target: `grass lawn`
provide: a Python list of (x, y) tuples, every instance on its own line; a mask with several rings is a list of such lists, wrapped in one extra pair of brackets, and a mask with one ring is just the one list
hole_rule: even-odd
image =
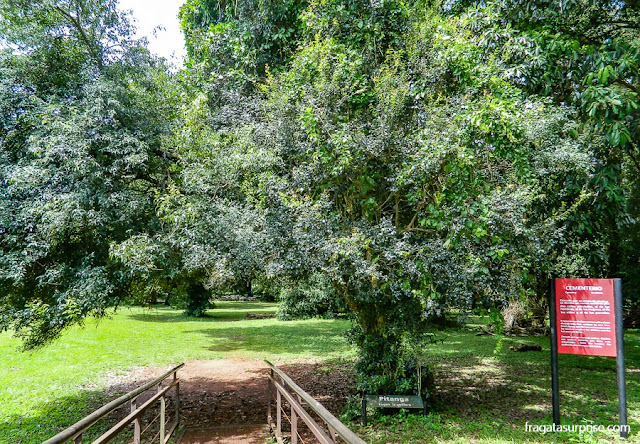
[[(540, 425), (552, 423), (551, 407), (549, 339), (543, 337), (505, 338), (501, 349), (495, 353), (497, 338), (489, 336), (476, 336), (474, 331), (453, 330), (441, 333), (445, 343), (433, 346), (431, 362), (440, 391), (436, 409), (425, 417), (417, 415), (374, 416), (366, 429), (354, 423), (353, 427), (369, 444), (442, 442), (461, 443), (471, 442), (482, 443), (575, 442), (594, 443), (618, 441), (640, 443), (640, 330), (625, 330), (625, 340), (628, 410), (628, 420), (632, 433), (627, 441), (620, 439), (616, 433), (575, 433), (541, 434), (525, 431), (525, 424)], [(561, 425), (619, 425), (615, 358), (559, 355), (559, 370)], [(516, 352), (508, 349), (521, 342), (538, 343), (543, 347), (543, 352)]]
[(281, 322), (274, 319), (246, 320), (245, 313), (273, 313), (277, 304), (232, 302), (217, 302), (215, 310), (209, 310), (209, 316), (199, 319), (188, 319), (178, 311), (162, 307), (149, 310), (140, 308), (120, 309), (117, 314), (98, 323), (90, 320), (84, 328), (73, 328), (51, 346), (32, 352), (22, 353), (17, 350), (21, 342), (5, 333), (0, 333), (0, 444), (39, 443), (79, 420), (105, 401), (102, 392), (109, 376), (120, 373), (137, 366), (177, 364), (186, 360), (227, 358), (264, 359), (275, 361), (289, 361), (299, 358), (336, 358), (354, 356), (342, 335), (349, 323), (343, 320), (312, 320)]
[[(290, 361), (300, 358), (317, 358), (329, 361), (356, 357), (341, 335), (349, 324), (343, 320), (313, 320), (282, 322), (272, 319), (246, 320), (245, 313), (275, 313), (276, 304), (232, 302), (219, 302), (207, 318), (187, 319), (177, 311), (162, 307), (153, 309), (122, 309), (110, 319), (87, 323), (86, 328), (73, 328), (52, 346), (35, 352), (19, 353), (19, 342), (6, 333), (0, 333), (0, 443), (38, 443), (78, 420), (105, 401), (103, 391), (110, 375), (121, 373), (136, 366), (165, 365), (196, 359), (234, 358)], [(616, 440), (613, 433), (541, 435), (525, 431), (525, 424), (551, 424), (549, 352), (548, 338), (507, 338), (495, 354), (497, 338), (489, 336), (476, 336), (476, 330), (449, 330), (440, 334), (445, 343), (433, 345), (430, 355), (439, 388), (437, 407), (426, 418), (416, 415), (379, 416), (372, 412), (368, 427), (363, 429), (356, 421), (349, 425), (370, 444), (445, 442), (449, 443), (554, 442), (606, 442)], [(561, 408), (563, 424), (618, 424), (615, 358), (560, 355)], [(640, 442), (640, 330), (628, 330), (626, 334), (628, 405), (632, 434), (628, 442)], [(523, 341), (540, 343), (545, 351), (520, 353), (509, 350), (509, 346)]]

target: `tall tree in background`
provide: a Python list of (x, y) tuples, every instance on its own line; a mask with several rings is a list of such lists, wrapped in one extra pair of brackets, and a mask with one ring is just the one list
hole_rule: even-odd
[(511, 73), (511, 80), (528, 93), (552, 98), (555, 103), (572, 106), (576, 109), (584, 131), (591, 133), (598, 146), (594, 154), (598, 164), (592, 175), (589, 188), (593, 190), (567, 217), (567, 242), (582, 242), (590, 246), (582, 252), (590, 267), (588, 274), (592, 276), (622, 276), (629, 285), (625, 292), (629, 306), (635, 305), (636, 315), (640, 309), (640, 294), (637, 290), (640, 275), (637, 232), (638, 208), (637, 202), (640, 170), (640, 6), (634, 1), (598, 1), (584, 0), (565, 2), (552, 2), (544, 0), (506, 0), (486, 3), (472, 2), (457, 2), (462, 10), (474, 4), (467, 12), (473, 29), (479, 34), (478, 42), (486, 48), (485, 57), (498, 57)]
[(265, 282), (267, 275), (273, 275), (279, 257), (292, 251), (283, 248), (282, 227), (287, 224), (287, 213), (282, 211), (273, 177), (279, 166), (275, 156), (259, 144), (259, 134), (268, 126), (263, 111), (264, 98), (257, 85), (269, 69), (279, 69), (292, 51), (298, 26), (297, 15), (305, 3), (294, 1), (201, 2), (189, 0), (182, 6), (180, 15), (189, 55), (188, 69), (181, 73), (179, 110), (182, 128), (174, 134), (170, 142), (176, 149), (177, 159), (171, 184), (156, 200), (158, 215), (164, 229), (154, 233), (140, 233), (113, 247), (112, 253), (136, 274), (148, 276), (155, 291), (164, 292), (177, 284), (179, 292), (188, 293), (191, 284), (200, 296), (188, 308), (188, 313), (201, 314), (207, 303), (207, 290), (235, 290), (252, 296), (254, 280)]
[(162, 146), (162, 138), (172, 132), (174, 110), (167, 98), (170, 94), (166, 68), (151, 57), (146, 49), (133, 39), (128, 21), (116, 8), (116, 2), (83, 0), (31, 2), (3, 0), (0, 4), (0, 36), (12, 47), (0, 53), (0, 266), (0, 328), (12, 329), (25, 338), (26, 348), (40, 345), (56, 337), (69, 325), (82, 322), (87, 315), (101, 315), (129, 294), (132, 280), (109, 256), (110, 245), (137, 232), (148, 232), (157, 226), (152, 198), (167, 173), (170, 157)]
[[(61, 1), (4, 0), (0, 6), (2, 14), (2, 39), (21, 51), (34, 55), (48, 53), (50, 57), (56, 57), (60, 63), (66, 56), (71, 56), (68, 61), (68, 65), (74, 72), (78, 69), (78, 65), (100, 71), (110, 62), (122, 56), (131, 46), (137, 44), (132, 40), (133, 29), (124, 13), (117, 9), (117, 0), (65, 0)], [(48, 67), (57, 74), (63, 67), (53, 64)], [(43, 80), (49, 80), (44, 75)]]

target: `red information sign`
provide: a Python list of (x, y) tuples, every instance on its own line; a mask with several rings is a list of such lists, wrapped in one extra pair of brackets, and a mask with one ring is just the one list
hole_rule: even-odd
[(616, 333), (613, 279), (557, 279), (555, 283), (556, 288), (556, 302), (558, 349), (558, 353), (616, 357)]

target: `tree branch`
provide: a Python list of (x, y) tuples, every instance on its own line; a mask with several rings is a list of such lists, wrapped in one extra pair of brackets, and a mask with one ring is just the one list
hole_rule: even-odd
[(640, 87), (638, 87), (627, 81), (622, 79), (617, 79), (613, 82), (630, 89), (640, 96)]
[(84, 43), (87, 47), (90, 54), (94, 59), (98, 66), (98, 68), (101, 72), (103, 69), (103, 61), (101, 55), (96, 51), (94, 43), (93, 45), (82, 27), (79, 18), (75, 17), (70, 13), (66, 11), (60, 6), (56, 6), (53, 8), (70, 20), (72, 26), (80, 33), (80, 38)]
[(407, 232), (413, 230), (413, 226), (418, 216), (418, 213), (416, 213), (413, 217), (409, 224), (401, 231), (403, 232)]
[(636, 145), (632, 142), (630, 143), (632, 147), (631, 150), (628, 151), (628, 153), (630, 157), (634, 163), (638, 171), (640, 172), (640, 164), (637, 158), (633, 152), (633, 151), (637, 149)]

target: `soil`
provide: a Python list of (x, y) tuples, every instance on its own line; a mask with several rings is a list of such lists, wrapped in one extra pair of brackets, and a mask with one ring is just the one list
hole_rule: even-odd
[[(267, 377), (269, 370), (266, 364), (262, 361), (227, 359), (190, 361), (177, 373), (180, 380), (181, 423), (188, 428), (208, 428), (228, 425), (255, 424), (265, 424), (267, 416)], [(354, 394), (355, 378), (352, 363), (331, 364), (312, 360), (306, 360), (284, 365), (275, 364), (304, 390), (317, 400), (334, 415), (338, 416), (349, 398)], [(127, 392), (160, 376), (172, 367), (147, 367), (137, 368), (120, 377), (112, 377), (109, 383), (109, 392), (113, 394)]]

